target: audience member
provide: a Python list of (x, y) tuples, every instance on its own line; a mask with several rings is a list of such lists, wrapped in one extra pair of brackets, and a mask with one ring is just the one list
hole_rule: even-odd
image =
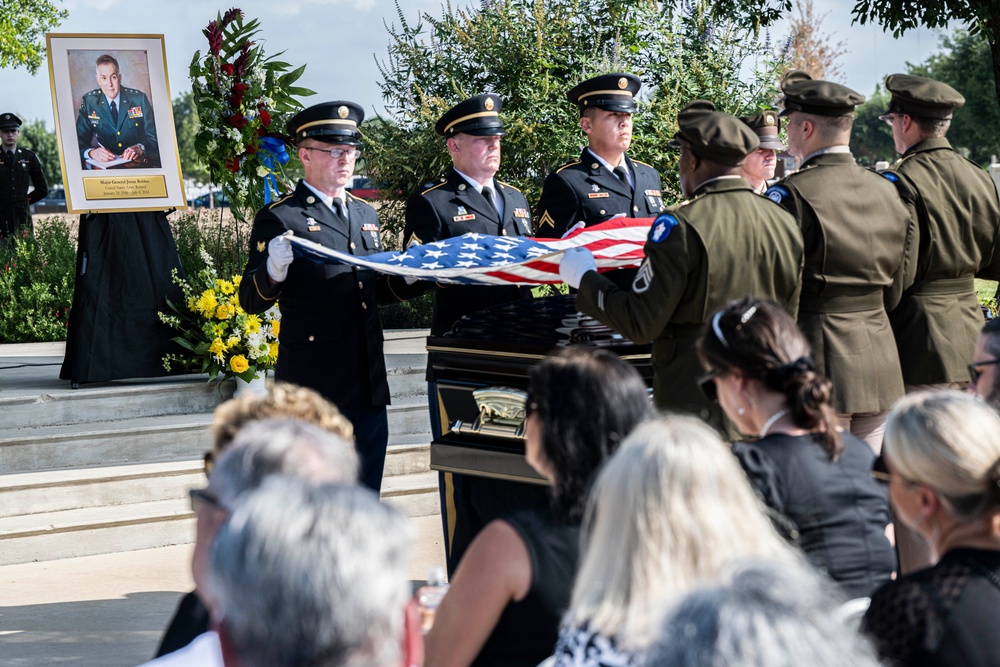
[(730, 582), (692, 592), (671, 613), (657, 643), (644, 663), (648, 667), (800, 667), (804, 665), (811, 667), (875, 667), (879, 664), (869, 643), (841, 621), (830, 599), (836, 599), (815, 574), (803, 568), (758, 564), (748, 564), (737, 571)]
[[(212, 470), (207, 488), (190, 490), (192, 507), (196, 515), (196, 538), (191, 568), (197, 589), (183, 600), (164, 638), (156, 665), (195, 664), (190, 657), (177, 658), (181, 662), (159, 662), (174, 659), (172, 652), (186, 646), (208, 630), (211, 605), (205, 585), (208, 571), (208, 558), (215, 535), (228, 516), (235, 500), (240, 494), (258, 487), (268, 476), (277, 475), (291, 476), (310, 483), (355, 483), (358, 472), (358, 458), (352, 443), (316, 426), (296, 420), (266, 420), (256, 422), (236, 435)], [(204, 648), (217, 650), (217, 642), (211, 641)], [(214, 661), (197, 664), (219, 664)]]
[(832, 382), (816, 371), (807, 341), (790, 316), (773, 302), (748, 297), (732, 302), (714, 314), (699, 344), (699, 353), (708, 371), (702, 378), (702, 387), (719, 401), (725, 413), (742, 432), (760, 436), (754, 444), (738, 443), (733, 449), (770, 506), (792, 522), (807, 559), (838, 582), (849, 597), (866, 597), (891, 578), (896, 559), (885, 532), (890, 519), (887, 491), (870, 476), (875, 455), (866, 443), (850, 432), (839, 432), (836, 411), (831, 404)]
[(610, 351), (570, 348), (538, 363), (530, 372), (526, 423), (526, 460), (551, 483), (551, 503), (523, 510), (490, 523), (474, 539), (458, 567), (427, 639), (427, 663), (436, 667), (503, 665), (533, 667), (550, 655), (557, 636), (560, 618), (567, 608), (578, 559), (580, 527), (590, 483), (602, 462), (611, 455), (629, 432), (652, 412), (647, 389), (638, 372)]
[(1000, 613), (1000, 418), (993, 407), (973, 396), (952, 390), (910, 394), (895, 405), (888, 419), (883, 456), (888, 473), (889, 493), (897, 518), (928, 540), (936, 565), (889, 582), (874, 595), (862, 627), (874, 638), (881, 657), (896, 665), (979, 666), (1000, 664), (1000, 645), (996, 633), (996, 619)]
[(367, 488), (338, 485), (304, 486), (298, 479), (270, 479), (261, 488), (241, 498), (215, 540), (211, 556), (209, 584), (217, 604), (213, 612), (226, 667), (402, 667), (421, 664), (421, 640), (415, 604), (409, 603), (408, 563), (412, 544), (412, 531), (406, 519)]
[(982, 329), (976, 342), (971, 362), (968, 365), (971, 381), (969, 385), (969, 391), (981, 397), (995, 407), (1000, 407), (1000, 350), (1000, 318), (994, 318), (986, 322)]
[(738, 464), (715, 431), (693, 416), (665, 416), (637, 427), (600, 471), (589, 501), (583, 531), (583, 555), (574, 586), (570, 612), (566, 616), (555, 651), (556, 667), (628, 666), (639, 663), (639, 654), (655, 640), (669, 607), (693, 587), (717, 582), (726, 563), (734, 558), (750, 556), (787, 563), (801, 559), (773, 530)]

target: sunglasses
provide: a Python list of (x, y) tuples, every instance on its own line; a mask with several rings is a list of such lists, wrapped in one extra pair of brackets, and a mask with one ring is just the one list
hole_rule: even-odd
[(696, 379), (696, 383), (699, 389), (706, 398), (711, 402), (718, 402), (718, 389), (715, 381), (722, 371), (718, 369), (714, 369), (707, 372)]
[(1000, 358), (995, 358), (995, 359), (976, 362), (973, 362), (967, 365), (972, 384), (977, 383), (983, 372), (978, 367), (983, 366), (994, 365), (1000, 363)]

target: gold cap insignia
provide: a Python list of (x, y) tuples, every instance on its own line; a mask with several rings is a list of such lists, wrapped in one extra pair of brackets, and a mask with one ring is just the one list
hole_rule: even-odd
[(494, 102), (492, 98), (491, 97), (487, 97), (484, 102), (484, 108), (488, 111), (492, 111), (494, 108)]
[(266, 246), (265, 242), (261, 241), (260, 240), (257, 244), (257, 251), (260, 252), (264, 252)]
[(337, 111), (339, 117), (343, 119), (343, 118), (347, 118), (349, 114), (349, 109), (345, 106), (340, 106)]
[(765, 117), (765, 124), (769, 126), (773, 126), (775, 124), (775, 120), (773, 115), (771, 114), (766, 114)]
[(628, 79), (624, 77), (621, 77), (618, 82), (618, 84), (619, 88), (623, 90), (627, 88), (628, 86)]

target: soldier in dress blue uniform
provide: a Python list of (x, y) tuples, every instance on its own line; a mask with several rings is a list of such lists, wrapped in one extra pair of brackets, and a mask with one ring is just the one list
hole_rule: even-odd
[(96, 60), (96, 76), (99, 88), (84, 94), (77, 120), (77, 130), (80, 152), (84, 167), (88, 167), (88, 160), (98, 164), (121, 158), (129, 161), (130, 165), (157, 168), (161, 166), (152, 105), (145, 94), (138, 90), (121, 86), (121, 75), (117, 60), (109, 54), (102, 54)]
[[(435, 126), (436, 133), (444, 138), (453, 166), (445, 176), (427, 183), (411, 195), (407, 202), (405, 217), (404, 246), (432, 242), (472, 232), (498, 236), (531, 236), (530, 207), (521, 191), (495, 178), (501, 163), (501, 138), (506, 134), (500, 116), (503, 101), (495, 94), (483, 94), (463, 101), (442, 115)], [(453, 570), (470, 541), (486, 523), (526, 504), (547, 497), (544, 489), (511, 482), (446, 473), (440, 475), (444, 529), (449, 569)], [(436, 285), (431, 335), (443, 335), (461, 317), (494, 305), (532, 297), (528, 287)], [(436, 439), (443, 432), (437, 413), (436, 383), (428, 376), (432, 434)]]
[(281, 235), (288, 231), (332, 249), (355, 255), (368, 255), (383, 251), (377, 214), (370, 205), (346, 191), (360, 153), (358, 128), (365, 114), (360, 106), (352, 102), (335, 101), (315, 105), (296, 114), (288, 123), (288, 134), (295, 138), (305, 175), (293, 192), (257, 212), (251, 233), (249, 258), (240, 287), (240, 304), (249, 313), (262, 313), (279, 301), (282, 317), (275, 379), (312, 388), (334, 403), (353, 424), (362, 467), (360, 481), (376, 491), (380, 488), (388, 437), (387, 406), (390, 400), (383, 349), (383, 333), (378, 308), (380, 302), (393, 301), (385, 279), (370, 270), (342, 265), (322, 265), (303, 258), (294, 259), (289, 241)]
[(535, 235), (545, 238), (559, 238), (577, 223), (582, 222), (589, 226), (623, 215), (627, 217), (654, 217), (664, 210), (660, 175), (652, 166), (632, 160), (626, 153), (632, 141), (632, 115), (636, 110), (634, 97), (642, 85), (634, 74), (614, 73), (595, 77), (578, 84), (567, 93), (568, 101), (579, 106), (581, 130), (587, 135), (589, 144), (583, 150), (579, 160), (562, 165), (546, 177), (539, 202)]
[[(21, 227), (30, 225), (29, 206), (45, 197), (48, 191), (47, 185), (38, 158), (32, 151), (16, 146), (22, 121), (12, 113), (5, 113), (0, 116), (0, 242)], [(29, 180), (34, 189), (28, 194)]]

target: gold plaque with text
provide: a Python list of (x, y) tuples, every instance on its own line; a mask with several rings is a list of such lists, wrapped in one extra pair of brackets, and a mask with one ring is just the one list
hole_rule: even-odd
[(163, 198), (167, 196), (166, 181), (163, 175), (145, 176), (117, 175), (109, 176), (83, 177), (84, 191), (87, 200), (109, 200), (132, 199)]

